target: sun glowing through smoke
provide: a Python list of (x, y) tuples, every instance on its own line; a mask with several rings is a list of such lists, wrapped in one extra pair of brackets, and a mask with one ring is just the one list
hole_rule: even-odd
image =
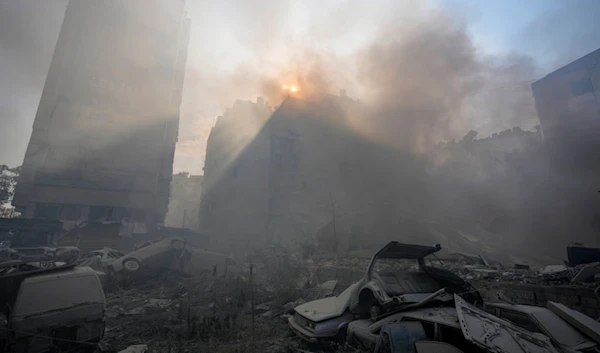
[(293, 93), (295, 93), (299, 91), (299, 89), (297, 85), (288, 85), (286, 84), (282, 86), (283, 91), (284, 90), (289, 91)]

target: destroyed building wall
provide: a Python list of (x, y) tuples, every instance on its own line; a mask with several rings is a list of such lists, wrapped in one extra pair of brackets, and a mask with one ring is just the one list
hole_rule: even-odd
[(165, 225), (171, 227), (180, 227), (194, 230), (198, 230), (199, 224), (198, 220), (203, 178), (201, 175), (190, 175), (187, 173), (180, 173), (174, 175), (171, 182), (171, 187), (168, 211), (165, 220)]
[[(212, 150), (220, 133), (235, 141), (234, 125), (216, 127), (208, 140), (206, 174), (212, 169), (211, 190), (202, 195), (201, 226), (212, 239), (232, 237), (250, 245), (275, 244), (296, 246), (309, 241), (323, 244), (323, 250), (333, 251), (333, 220), (335, 212), (337, 241), (341, 251), (382, 245), (391, 240), (409, 241), (428, 244), (441, 244), (445, 248), (457, 252), (497, 254), (505, 260), (518, 263), (526, 259), (540, 263), (551, 263), (560, 260), (564, 247), (575, 232), (580, 240), (593, 246), (594, 213), (600, 211), (600, 198), (593, 199), (592, 184), (566, 185), (565, 162), (553, 159), (547, 145), (542, 142), (539, 133), (514, 128), (479, 140), (472, 133), (462, 141), (445, 144), (438, 153), (442, 156), (417, 154), (390, 146), (353, 126), (351, 119), (373, 119), (372, 112), (361, 104), (345, 97), (327, 96), (320, 100), (308, 101), (288, 97), (243, 148)], [(235, 165), (251, 165), (249, 174)], [(574, 180), (584, 181), (579, 174)], [(532, 248), (541, 250), (533, 254)]]
[(69, 2), (43, 91), (13, 202), (26, 218), (40, 218), (73, 221), (103, 219), (120, 220), (124, 218), (149, 224), (162, 223), (166, 214), (174, 153), (177, 136), (190, 25), (184, 10), (185, 1), (104, 1), (83, 0)]
[(247, 247), (264, 244), (267, 223), (269, 144), (268, 135), (260, 133), (272, 112), (271, 108), (260, 99), (256, 103), (239, 100), (218, 119), (208, 138), (199, 216), (199, 230), (211, 238), (211, 248), (243, 252)]
[[(396, 203), (407, 210), (419, 203), (415, 185), (419, 185), (419, 171), (424, 171), (424, 165), (411, 161), (404, 153), (385, 147), (348, 127), (347, 120), (353, 115), (366, 116), (364, 106), (346, 97), (327, 96), (319, 101), (306, 101), (290, 97), (285, 100), (257, 132), (250, 142), (239, 139), (234, 125), (227, 125), (227, 121), (242, 121), (231, 116), (240, 109), (235, 107), (218, 121), (209, 138), (205, 171), (205, 182), (201, 206), (201, 230), (214, 238), (234, 238), (249, 242), (254, 246), (260, 244), (277, 244), (292, 246), (314, 239), (317, 232), (332, 219), (332, 201), (340, 216), (355, 215), (369, 209), (376, 219), (374, 229), (369, 229), (369, 234), (382, 234), (381, 244), (394, 238), (389, 225), (397, 214)], [(380, 177), (381, 165), (398, 165), (394, 170), (396, 178)], [(241, 149), (235, 146), (227, 150), (221, 141), (237, 140), (246, 147)], [(364, 178), (360, 169), (371, 170), (375, 177)], [(371, 246), (379, 245), (371, 242)]]
[(545, 138), (563, 137), (574, 129), (580, 135), (593, 128), (597, 137), (600, 126), (600, 48), (549, 74), (531, 85), (539, 118)]

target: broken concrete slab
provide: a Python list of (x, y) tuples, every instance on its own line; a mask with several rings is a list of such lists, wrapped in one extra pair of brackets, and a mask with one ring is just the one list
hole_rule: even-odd
[(595, 275), (600, 273), (600, 265), (599, 263), (595, 263), (593, 264), (586, 265), (572, 278), (571, 282), (585, 282), (589, 281), (593, 279)]
[(545, 267), (539, 272), (543, 275), (558, 273), (562, 272), (567, 270), (567, 267), (564, 265), (549, 265)]
[(600, 344), (600, 323), (586, 315), (582, 313), (569, 308), (562, 304), (548, 300), (546, 307), (573, 326), (575, 327), (598, 343)]

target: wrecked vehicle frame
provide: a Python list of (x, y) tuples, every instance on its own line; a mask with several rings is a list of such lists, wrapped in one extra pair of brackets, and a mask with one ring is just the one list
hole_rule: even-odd
[[(433, 247), (420, 245), (404, 244), (392, 241), (376, 253), (371, 259), (365, 275), (362, 280), (350, 286), (340, 296), (321, 299), (306, 303), (296, 307), (294, 315), (288, 319), (288, 324), (295, 334), (305, 340), (313, 343), (334, 342), (345, 342), (348, 324), (358, 318), (363, 318), (369, 315), (375, 319), (405, 308), (443, 303), (452, 305), (453, 293), (464, 293), (474, 301), (480, 300), (481, 296), (473, 287), (449, 271), (426, 266), (424, 258), (440, 250), (439, 244)], [(375, 266), (380, 259), (393, 259), (416, 260), (419, 271), (407, 271), (401, 270), (381, 275), (375, 272)]]
[[(457, 293), (464, 295), (469, 302), (483, 302), (482, 298), (476, 289), (451, 271), (426, 265), (425, 258), (441, 250), (441, 245), (430, 246), (407, 244), (392, 241), (376, 253), (371, 259), (364, 277), (359, 283), (359, 288), (357, 296), (353, 298), (352, 312), (362, 316), (369, 315), (374, 320), (388, 313), (404, 306), (420, 302), (444, 287), (447, 293), (436, 298), (437, 301), (452, 302), (452, 294)], [(395, 261), (408, 260), (415, 261), (419, 269), (415, 271), (405, 269), (389, 271), (378, 271), (376, 267), (382, 260), (391, 260)]]

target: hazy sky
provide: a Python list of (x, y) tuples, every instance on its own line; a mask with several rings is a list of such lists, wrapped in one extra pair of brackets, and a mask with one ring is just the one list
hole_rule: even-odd
[[(597, 21), (600, 16), (600, 0), (464, 0), (408, 0), (404, 1), (384, 0), (369, 1), (351, 0), (306, 1), (292, 0), (250, 1), (187, 0), (188, 15), (192, 20), (191, 35), (180, 127), (180, 134), (174, 167), (176, 172), (185, 170), (197, 174), (202, 173), (206, 140), (214, 119), (237, 99), (253, 99), (262, 94), (265, 78), (276, 81), (293, 71), (301, 71), (303, 67), (317, 65), (330, 77), (328, 88), (333, 94), (344, 87), (351, 97), (361, 99), (368, 95), (355, 74), (359, 65), (356, 55), (370, 45), (386, 31), (386, 37), (403, 36), (405, 32), (430, 18), (432, 13), (442, 12), (464, 27), (476, 47), (478, 56), (500, 63), (489, 75), (502, 75), (500, 87), (481, 86), (481, 95), (493, 100), (496, 95), (500, 103), (510, 99), (513, 91), (527, 91), (531, 80), (600, 47), (600, 33)], [(0, 163), (15, 166), (22, 162), (37, 107), (58, 34), (67, 0), (0, 0)], [(530, 117), (518, 123), (519, 114), (497, 109), (483, 110), (480, 102), (472, 105), (471, 118), (464, 120), (483, 133), (511, 127), (516, 124), (529, 128), (533, 125)], [(459, 126), (456, 131), (466, 134), (468, 126)], [(508, 56), (510, 65), (502, 66)]]

